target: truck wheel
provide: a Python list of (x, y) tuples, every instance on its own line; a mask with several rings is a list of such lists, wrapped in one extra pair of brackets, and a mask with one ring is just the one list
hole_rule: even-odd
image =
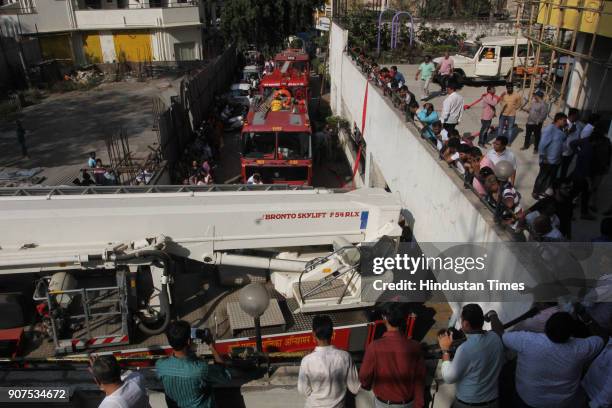
[(466, 82), (466, 78), (464, 73), (460, 71), (455, 71), (453, 75), (455, 79), (459, 85), (464, 85)]

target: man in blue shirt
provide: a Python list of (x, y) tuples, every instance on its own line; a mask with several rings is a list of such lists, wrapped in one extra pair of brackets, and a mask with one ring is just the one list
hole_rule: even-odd
[(468, 408), (474, 406), (489, 408), (499, 408), (498, 382), (503, 363), (503, 345), (500, 336), (492, 331), (486, 331), (482, 330), (485, 319), (482, 309), (478, 304), (468, 304), (463, 307), (461, 315), (461, 326), (466, 335), (467, 340), (457, 348), (452, 362), (449, 351), (452, 341), (452, 334), (443, 333), (439, 335), (438, 340), (442, 354), (442, 365), (441, 369), (442, 377), (446, 383), (456, 383), (456, 398), (453, 404), (453, 408)]
[(553, 123), (549, 124), (542, 132), (542, 137), (539, 144), (538, 149), (540, 161), (540, 169), (534, 184), (532, 195), (536, 200), (543, 196), (556, 177), (561, 161), (564, 142), (567, 136), (563, 130), (566, 126), (567, 122), (567, 115), (563, 113), (559, 112), (554, 117)]
[(406, 82), (404, 75), (400, 72), (398, 70), (397, 66), (391, 66), (390, 69), (390, 76), (396, 80), (394, 81), (397, 81), (399, 87), (403, 86)]
[(216, 364), (211, 365), (195, 356), (191, 349), (191, 327), (185, 320), (170, 323), (166, 333), (169, 343), (173, 350), (173, 355), (168, 358), (158, 360), (156, 364), (157, 374), (164, 386), (168, 406), (182, 408), (211, 408), (215, 406), (212, 391), (212, 385), (226, 383), (230, 380), (230, 376), (223, 366), (223, 360), (215, 349), (213, 341), (209, 346)]

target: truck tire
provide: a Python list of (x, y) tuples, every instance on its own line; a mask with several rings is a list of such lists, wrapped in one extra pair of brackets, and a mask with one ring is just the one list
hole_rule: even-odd
[(462, 86), (462, 85), (466, 84), (466, 79), (465, 75), (463, 71), (456, 70), (455, 72), (454, 70), (453, 76), (455, 80), (458, 84)]

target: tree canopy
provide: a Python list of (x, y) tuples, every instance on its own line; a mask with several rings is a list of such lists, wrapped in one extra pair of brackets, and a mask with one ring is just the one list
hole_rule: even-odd
[(221, 29), (226, 40), (233, 42), (240, 48), (248, 44), (254, 44), (260, 49), (279, 46), (286, 37), (295, 33), (308, 30), (313, 24), (313, 11), (324, 3), (324, 0), (225, 0), (221, 20)]

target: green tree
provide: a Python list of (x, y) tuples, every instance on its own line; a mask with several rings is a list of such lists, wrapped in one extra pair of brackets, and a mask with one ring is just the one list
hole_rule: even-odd
[(324, 0), (226, 0), (221, 18), (221, 28), (226, 40), (234, 43), (240, 48), (252, 43), (261, 49), (269, 47), (274, 48), (282, 45), (282, 41), (288, 36), (313, 27), (313, 10), (323, 4)]

